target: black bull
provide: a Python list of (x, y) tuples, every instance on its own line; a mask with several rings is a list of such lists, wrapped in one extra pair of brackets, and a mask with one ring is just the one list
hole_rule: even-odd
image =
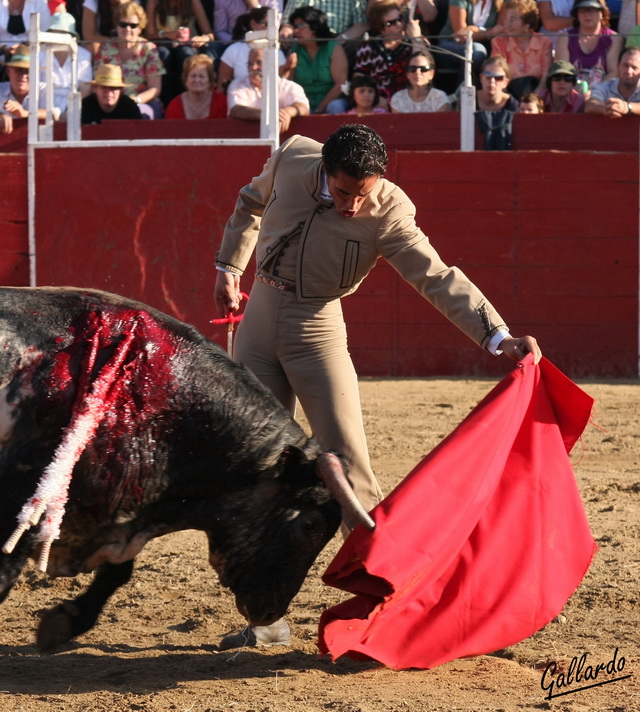
[(134, 557), (150, 539), (184, 529), (204, 530), (209, 540), (210, 560), (222, 584), (234, 592), (238, 609), (253, 624), (267, 624), (283, 615), (316, 557), (337, 530), (342, 516), (368, 519), (353, 497), (336, 456), (324, 453), (256, 379), (195, 329), (141, 304), (99, 291), (64, 288), (0, 288), (0, 547), (0, 602), (8, 595), (28, 557), (39, 557), (41, 569), (56, 577), (98, 570), (86, 593), (47, 612), (40, 623), (37, 640), (40, 649), (50, 649), (92, 628), (111, 593), (131, 578)]

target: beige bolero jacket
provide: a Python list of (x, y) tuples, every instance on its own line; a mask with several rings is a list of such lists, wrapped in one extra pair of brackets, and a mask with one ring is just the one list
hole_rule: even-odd
[(298, 135), (287, 140), (267, 161), (262, 173), (241, 190), (233, 214), (227, 223), (216, 261), (218, 265), (238, 274), (244, 273), (255, 249), (258, 270), (269, 273), (269, 257), (293, 233), (301, 231), (296, 266), (297, 301), (320, 304), (353, 293), (381, 256), (386, 259), (406, 281), (477, 344), (484, 347), (499, 328), (506, 329), (504, 321), (484, 296), (460, 270), (446, 265), (415, 222), (415, 207), (403, 191), (387, 179), (380, 179), (354, 218), (345, 218), (334, 209), (332, 201), (321, 199), (322, 179), (321, 143)]

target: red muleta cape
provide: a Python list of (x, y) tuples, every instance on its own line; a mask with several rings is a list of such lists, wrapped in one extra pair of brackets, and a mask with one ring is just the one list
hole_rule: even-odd
[(551, 621), (560, 611), (588, 569), (596, 548), (585, 514), (568, 455), (589, 421), (594, 400), (544, 358), (537, 366), (529, 355), (483, 399), (462, 423), (419, 464), (372, 513), (377, 528), (372, 533), (359, 526), (350, 535), (322, 578), (325, 583), (357, 595), (323, 613), (319, 630), (319, 649), (335, 659), (343, 655), (358, 659), (373, 659), (395, 669), (431, 668), (457, 658), (493, 652), (523, 640)]

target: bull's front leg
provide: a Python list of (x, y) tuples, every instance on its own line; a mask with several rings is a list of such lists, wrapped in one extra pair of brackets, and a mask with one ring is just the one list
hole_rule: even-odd
[[(11, 590), (22, 570), (35, 544), (35, 534), (32, 532), (26, 532), (10, 554), (0, 553), (0, 603), (4, 601)], [(0, 548), (11, 532), (10, 531), (0, 530)]]
[(49, 652), (92, 628), (96, 622), (105, 604), (115, 591), (130, 580), (133, 569), (133, 559), (120, 564), (106, 563), (99, 567), (93, 581), (85, 593), (72, 600), (63, 602), (44, 614), (39, 625), (36, 642), (39, 649), (44, 652)]

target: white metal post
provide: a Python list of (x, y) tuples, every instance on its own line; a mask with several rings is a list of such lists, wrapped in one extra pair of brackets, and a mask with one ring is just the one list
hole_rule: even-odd
[(35, 214), (35, 182), (34, 147), (38, 140), (39, 75), (39, 60), (38, 56), (39, 50), (38, 36), (40, 27), (40, 15), (33, 12), (30, 16), (29, 38), (30, 52), (29, 75), (29, 105), (30, 109), (28, 117), (27, 175), (28, 187), (28, 233), (30, 286), (36, 286)]
[(34, 143), (38, 141), (38, 118), (40, 74), (39, 63), (39, 45), (38, 36), (40, 32), (40, 17), (39, 13), (32, 13), (30, 16), (29, 39), (30, 54), (29, 75), (29, 104), (28, 127), (28, 143)]
[(474, 118), (475, 106), (475, 88), (472, 83), (472, 67), (473, 45), (472, 33), (468, 31), (465, 46), (464, 75), (464, 83), (460, 90), (460, 151), (475, 151), (475, 122)]
[[(44, 44), (45, 64), (45, 78), (44, 83), (46, 112), (44, 125), (40, 127), (40, 139), (47, 141), (53, 140), (53, 103), (54, 99), (53, 74), (53, 68), (52, 64), (53, 58), (53, 49), (51, 45)], [(39, 64), (41, 51), (39, 42), (37, 48), (38, 66)], [(40, 70), (39, 65), (36, 69)]]
[[(72, 89), (69, 95), (69, 99), (67, 116), (69, 123), (67, 127), (69, 140), (80, 140), (80, 94), (77, 88), (78, 68), (78, 46), (75, 37), (66, 33), (40, 32), (40, 16), (37, 12), (30, 15), (29, 40), (30, 63), (29, 68), (29, 100), (27, 166), (28, 192), (28, 226), (30, 269), (30, 286), (36, 286), (35, 196), (35, 147), (44, 142), (53, 142), (54, 111), (53, 64), (53, 51), (70, 48), (72, 64)], [(46, 90), (45, 99), (45, 122), (43, 126), (39, 126), (38, 112), (40, 104), (40, 53), (44, 44)]]
[(279, 72), (278, 51), (279, 47), (278, 34), (278, 28), (276, 22), (276, 12), (272, 9), (268, 9), (267, 41), (264, 54), (263, 67), (263, 103), (261, 115), (261, 125), (260, 138), (274, 140), (276, 149), (279, 145), (279, 99), (278, 76)]

